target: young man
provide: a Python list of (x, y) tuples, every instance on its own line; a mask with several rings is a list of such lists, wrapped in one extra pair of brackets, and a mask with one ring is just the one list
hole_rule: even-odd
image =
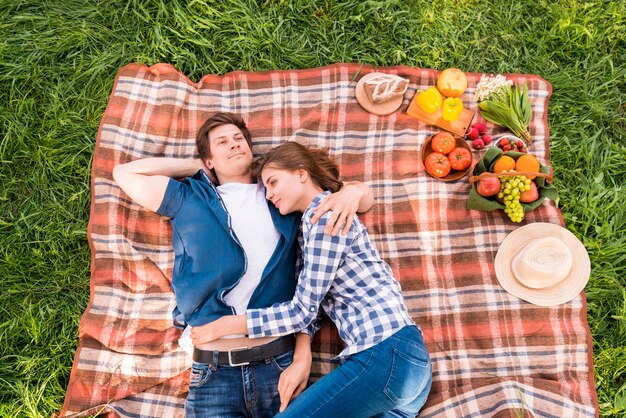
[[(172, 281), (177, 303), (173, 320), (178, 327), (203, 325), (226, 315), (245, 313), (246, 308), (262, 308), (292, 299), (295, 290), (296, 278), (296, 241), (300, 219), (299, 213), (283, 216), (266, 200), (264, 186), (254, 181), (251, 166), (253, 160), (250, 134), (243, 120), (234, 114), (219, 113), (207, 119), (199, 131), (196, 142), (200, 159), (148, 158), (116, 166), (113, 171), (114, 179), (133, 200), (148, 209), (171, 219), (175, 258)], [(256, 417), (273, 416), (306, 387), (311, 364), (310, 337), (303, 333), (294, 337), (251, 339), (244, 336), (232, 336), (194, 347), (189, 393), (185, 407), (187, 416), (249, 416)], [(372, 207), (373, 195), (363, 183), (352, 183), (336, 194), (329, 196), (317, 214), (317, 218), (330, 209), (334, 211), (327, 233), (337, 234), (342, 225), (349, 226), (356, 211), (364, 211)], [(209, 178), (207, 171), (217, 179), (217, 183)], [(181, 182), (173, 179), (185, 177)]]

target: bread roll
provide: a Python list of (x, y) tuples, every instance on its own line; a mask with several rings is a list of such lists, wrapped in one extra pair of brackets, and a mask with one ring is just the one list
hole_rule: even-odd
[(409, 81), (399, 76), (388, 74), (381, 74), (368, 80), (363, 83), (363, 88), (369, 99), (373, 103), (383, 103), (391, 100), (399, 96), (403, 96), (408, 87)]

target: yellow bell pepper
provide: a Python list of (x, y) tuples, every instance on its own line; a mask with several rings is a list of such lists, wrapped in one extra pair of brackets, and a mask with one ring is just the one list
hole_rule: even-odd
[(442, 98), (441, 94), (436, 87), (432, 86), (425, 90), (418, 93), (416, 100), (421, 109), (428, 113), (435, 113), (442, 105)]
[(441, 115), (444, 120), (450, 122), (456, 121), (460, 117), (463, 110), (463, 103), (461, 99), (454, 97), (447, 97), (443, 102), (442, 115)]

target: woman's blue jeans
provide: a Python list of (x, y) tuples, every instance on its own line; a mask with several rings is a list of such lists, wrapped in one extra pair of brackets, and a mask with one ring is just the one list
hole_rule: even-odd
[(307, 389), (291, 403), (283, 413), (275, 416), (283, 418), (292, 417), (298, 418), (307, 417), (339, 417), (343, 418), (354, 417), (415, 417), (426, 401), (432, 382), (431, 364), (420, 330), (415, 326), (407, 326), (375, 346), (351, 356), (347, 361)]
[(278, 412), (280, 401), (278, 393), (278, 383), (280, 375), (293, 361), (293, 350), (264, 361), (244, 366), (232, 367), (228, 365), (207, 364), (194, 362), (192, 366), (189, 390), (185, 405), (185, 413), (187, 418), (207, 418), (212, 417), (235, 418), (247, 417), (256, 418), (271, 417)]

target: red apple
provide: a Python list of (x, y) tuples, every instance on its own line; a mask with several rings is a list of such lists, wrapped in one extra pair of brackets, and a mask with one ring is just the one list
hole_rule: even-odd
[(495, 195), (499, 192), (500, 188), (500, 180), (496, 177), (490, 177), (479, 180), (477, 187), (477, 192), (482, 196), (487, 197)]
[(535, 183), (531, 181), (530, 186), (531, 184), (531, 189), (527, 191), (522, 192), (520, 195), (520, 202), (525, 203), (530, 203), (536, 201), (539, 197), (539, 195), (537, 187)]

